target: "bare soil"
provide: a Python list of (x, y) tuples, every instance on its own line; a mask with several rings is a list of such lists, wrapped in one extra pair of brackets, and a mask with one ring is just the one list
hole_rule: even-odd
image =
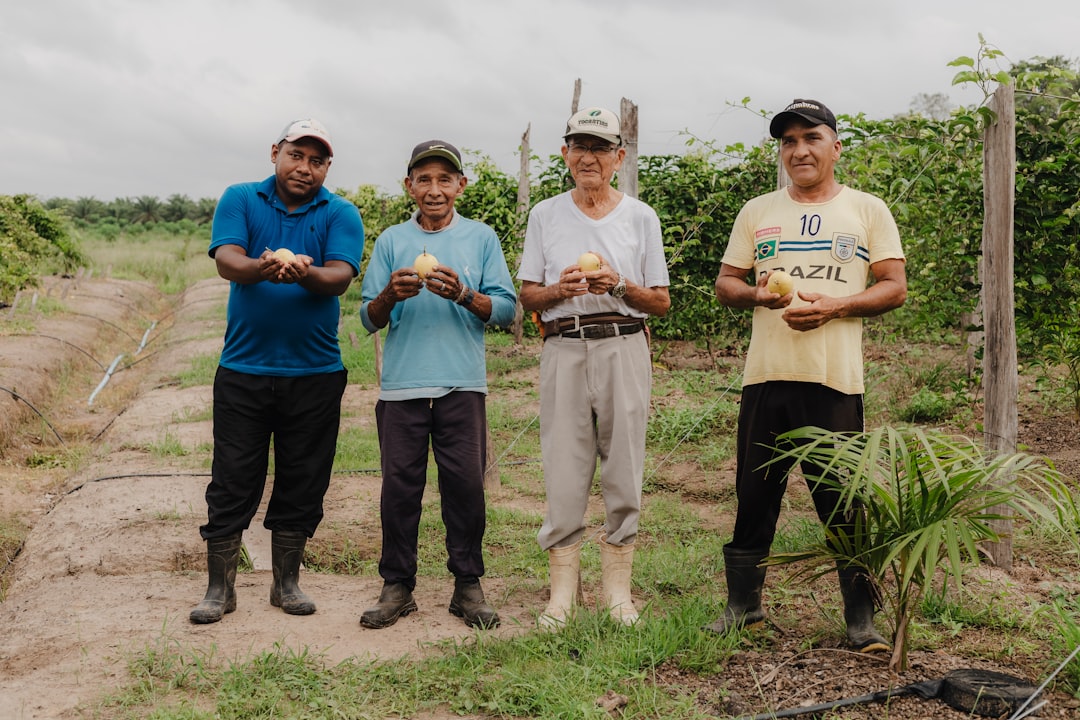
[[(316, 615), (292, 618), (269, 605), (269, 538), (258, 516), (244, 539), (255, 570), (239, 574), (237, 611), (213, 626), (190, 625), (186, 616), (205, 591), (204, 546), (196, 530), (205, 517), (204, 491), (209, 471), (172, 447), (195, 451), (211, 443), (210, 387), (184, 387), (176, 378), (195, 358), (220, 351), (227, 283), (215, 280), (199, 283), (179, 297), (165, 298), (141, 283), (80, 277), (47, 279), (32, 310), (28, 295), (0, 314), (0, 521), (31, 529), (21, 547), (12, 543), (0, 571), (4, 591), (0, 605), (0, 719), (88, 717), (104, 692), (129, 682), (126, 658), (149, 645), (174, 642), (222, 658), (240, 658), (279, 646), (321, 654), (331, 662), (352, 658), (389, 658), (428, 652), (432, 642), (470, 639), (475, 632), (447, 613), (450, 579), (421, 577), (416, 594), (420, 611), (383, 632), (361, 629), (358, 615), (378, 597), (379, 577), (304, 573), (301, 584), (319, 605)], [(940, 677), (956, 668), (979, 668), (1012, 674), (1038, 685), (1038, 674), (1062, 659), (1028, 652), (1014, 663), (986, 650), (1015, 640), (965, 628), (948, 646), (913, 650), (911, 669), (900, 677), (888, 672), (886, 658), (860, 656), (844, 650), (833, 580), (825, 578), (808, 590), (819, 601), (792, 602), (792, 590), (767, 590), (772, 621), (716, 676), (695, 675), (666, 665), (651, 680), (667, 692), (692, 695), (704, 712), (723, 717), (815, 704)], [(1078, 592), (1075, 558), (1066, 577), (1040, 567), (1061, 568), (1062, 563), (1032, 555), (1019, 557), (1012, 573), (981, 567), (977, 581), (1020, 609), (1048, 600), (1053, 592)], [(374, 473), (336, 474), (327, 499), (327, 527), (347, 523), (351, 536), (368, 538), (360, 553), (377, 557), (379, 476)], [(1019, 440), (1032, 452), (1048, 456), (1075, 479), (1080, 473), (1080, 428), (1074, 419), (1033, 412), (1022, 417)], [(546, 590), (489, 576), (484, 587), (504, 619), (497, 636), (530, 632), (546, 600)], [(732, 493), (730, 471), (708, 477), (692, 466), (666, 468), (663, 485), (709, 517), (719, 497)], [(970, 718), (937, 700), (903, 698), (835, 711), (834, 718)], [(715, 366), (714, 355), (688, 343), (668, 346), (657, 369)], [(345, 423), (372, 423), (376, 390), (351, 384), (344, 399)], [(1061, 692), (1047, 692), (1050, 702), (1038, 717), (1077, 717), (1077, 700)], [(520, 505), (529, 499), (497, 487), (489, 502)], [(807, 510), (806, 496), (794, 482), (788, 503)], [(75, 473), (69, 458), (76, 447), (80, 456)], [(451, 715), (425, 714), (423, 720), (438, 720)], [(116, 371), (102, 384), (117, 356)], [(770, 574), (770, 587), (784, 575)], [(64, 310), (45, 307), (58, 300)]]

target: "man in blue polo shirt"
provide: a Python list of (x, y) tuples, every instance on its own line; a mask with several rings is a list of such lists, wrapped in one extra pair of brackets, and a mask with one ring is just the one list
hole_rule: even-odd
[[(453, 205), (467, 183), (458, 149), (448, 143), (434, 139), (415, 146), (407, 167), (406, 189), (419, 208), (410, 220), (386, 229), (377, 239), (362, 282), (361, 320), (370, 333), (388, 326), (376, 414), (383, 478), (381, 498), (382, 550), (378, 571), (385, 581), (377, 604), (363, 612), (360, 622), (365, 628), (385, 628), (418, 609), (412, 595), (416, 582), (418, 533), (430, 443), (436, 461), (448, 556), (447, 566), (456, 579), (448, 610), (472, 627), (495, 627), (500, 619), (486, 601), (479, 581), (484, 572), (482, 544), (485, 527), (484, 465), (486, 454), (486, 371), (484, 337), (486, 325), (508, 325), (513, 319), (517, 299), (498, 236), (488, 225), (459, 216)], [(436, 266), (428, 268), (416, 260), (423, 254), (434, 256)]]
[(242, 535), (259, 508), (267, 476), (269, 447), (273, 438), (276, 474), (263, 525), (271, 531), (273, 580), (269, 602), (290, 615), (314, 614), (316, 606), (297, 584), (305, 546), (323, 517), (323, 499), (329, 484), (339, 426), (341, 400), (347, 380), (338, 345), (339, 299), (358, 273), (364, 245), (364, 228), (356, 206), (322, 187), (334, 154), (327, 129), (314, 118), (288, 123), (270, 150), (275, 173), (263, 181), (229, 186), (216, 207), (209, 250), (221, 277), (231, 282), (224, 346), (214, 383), (214, 452), (212, 478), (206, 490), (208, 522), (199, 529), (206, 542), (209, 582), (205, 597), (189, 614), (192, 623), (213, 623), (236, 608), (235, 579)]

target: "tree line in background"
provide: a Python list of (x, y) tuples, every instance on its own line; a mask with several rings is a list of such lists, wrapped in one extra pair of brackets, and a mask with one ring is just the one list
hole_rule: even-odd
[[(894, 333), (925, 338), (966, 330), (963, 319), (976, 307), (983, 217), (982, 132), (992, 115), (984, 105), (949, 110), (943, 95), (920, 95), (905, 115), (877, 121), (858, 114), (838, 117), (844, 150), (838, 169), (840, 181), (884, 198), (896, 217), (908, 258), (909, 302), (880, 326)], [(1080, 247), (1080, 75), (1075, 60), (1036, 57), (1000, 72), (992, 67), (1001, 54), (984, 44), (977, 58), (957, 58), (957, 82), (976, 83), (988, 97), (997, 82), (1015, 82), (1017, 168), (1015, 214), (1016, 314), (1021, 355), (1059, 351), (1080, 358)], [(640, 198), (659, 213), (671, 274), (672, 313), (653, 321), (654, 337), (738, 344), (748, 338), (749, 315), (722, 309), (715, 300), (713, 284), (734, 218), (747, 199), (776, 187), (777, 159), (775, 143), (719, 145), (687, 135), (685, 154), (639, 157)], [(151, 196), (102, 202), (92, 198), (36, 200), (21, 196), (0, 201), (0, 301), (32, 280), (33, 269), (48, 270), (48, 262), (72, 265), (81, 261), (75, 236), (88, 231), (112, 238), (154, 231), (188, 236), (208, 232), (216, 200), (173, 195), (163, 202)], [(457, 203), (461, 214), (490, 224), (501, 236), (510, 267), (517, 268), (526, 218), (517, 205), (517, 178), (502, 171), (482, 154), (469, 167), (470, 185)], [(388, 194), (369, 184), (352, 191), (338, 190), (360, 208), (368, 236), (367, 251), (381, 230), (408, 217), (413, 205), (405, 193)], [(569, 177), (560, 157), (534, 158), (529, 201), (533, 204), (570, 188)], [(741, 105), (752, 113), (748, 98)]]

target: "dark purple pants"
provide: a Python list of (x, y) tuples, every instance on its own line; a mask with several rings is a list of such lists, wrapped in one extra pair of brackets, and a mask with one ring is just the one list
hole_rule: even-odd
[(381, 497), (382, 547), (379, 572), (386, 583), (404, 583), (411, 591), (416, 585), (418, 535), (428, 462), (429, 442), (438, 470), (438, 485), (446, 533), (447, 567), (456, 578), (480, 578), (484, 573), (482, 545), (486, 524), (486, 509), (483, 483), (486, 453), (486, 396), (480, 392), (456, 391), (439, 398), (376, 402), (376, 417), (379, 436), (383, 477)]

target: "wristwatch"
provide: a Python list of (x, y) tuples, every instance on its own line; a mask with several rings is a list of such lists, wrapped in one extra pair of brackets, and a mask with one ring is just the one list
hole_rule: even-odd
[(466, 286), (464, 288), (456, 301), (458, 305), (465, 307), (469, 307), (473, 302), (475, 298), (475, 294), (474, 291)]
[(615, 298), (622, 298), (626, 295), (627, 289), (626, 278), (621, 274), (619, 274), (617, 283), (607, 292)]

